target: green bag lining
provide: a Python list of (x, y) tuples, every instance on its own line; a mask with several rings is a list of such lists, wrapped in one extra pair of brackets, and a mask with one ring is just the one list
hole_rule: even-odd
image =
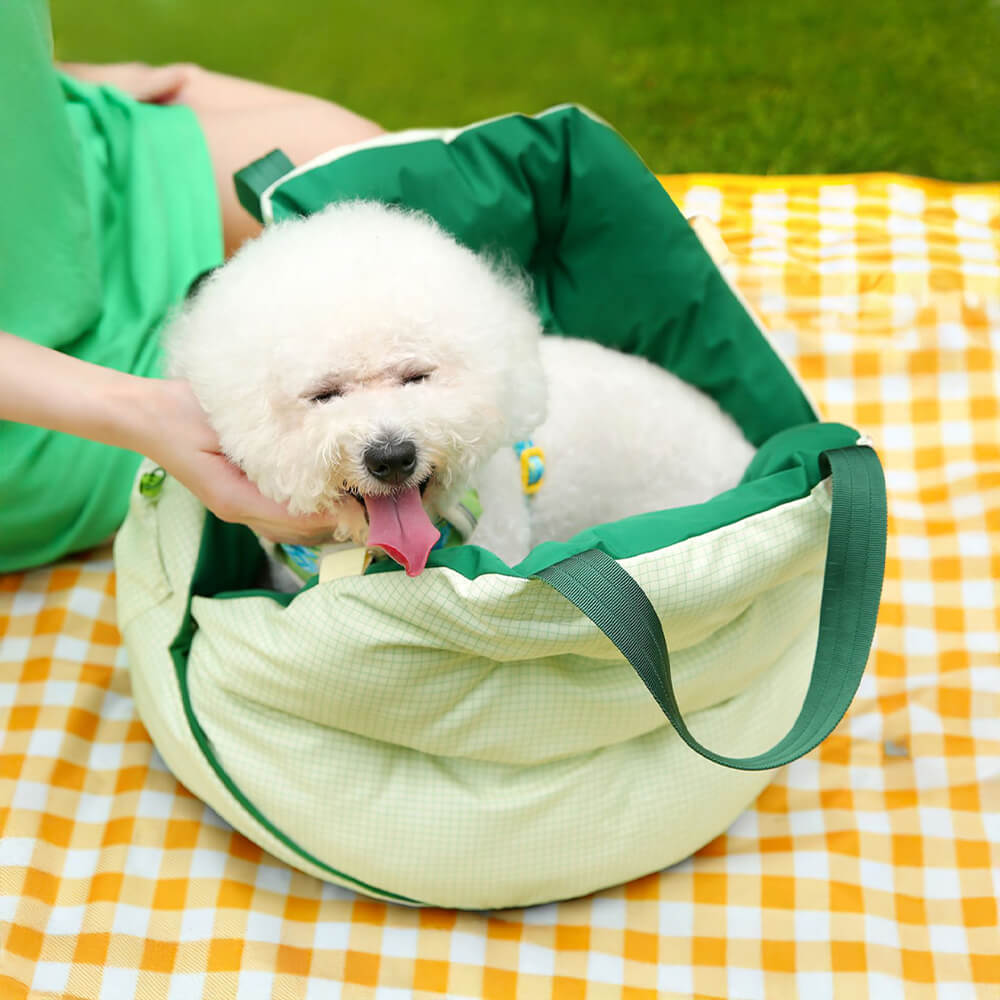
[(371, 199), (424, 211), (471, 249), (509, 259), (532, 275), (538, 310), (547, 331), (587, 339), (649, 359), (713, 396), (758, 447), (780, 430), (817, 420), (816, 412), (655, 176), (616, 131), (581, 108), (566, 105), (535, 116), (511, 115), (415, 141), (403, 134), (398, 145), (384, 142), (287, 172), (288, 158), (277, 150), (239, 172), (235, 177), (244, 205), (264, 195), (275, 221), (311, 214), (337, 201)]

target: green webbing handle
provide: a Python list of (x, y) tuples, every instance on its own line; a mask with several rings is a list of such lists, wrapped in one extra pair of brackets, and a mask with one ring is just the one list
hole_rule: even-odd
[(263, 222), (261, 198), (265, 190), (276, 181), (295, 168), (292, 162), (281, 150), (276, 149), (233, 174), (236, 193), (241, 205), (259, 222)]
[(535, 574), (574, 604), (608, 636), (632, 665), (681, 738), (696, 752), (719, 764), (742, 770), (764, 770), (780, 767), (808, 753), (832, 732), (847, 710), (859, 686), (873, 638), (883, 579), (887, 523), (884, 477), (876, 452), (867, 446), (851, 446), (821, 453), (820, 470), (833, 478), (833, 497), (817, 647), (809, 686), (799, 715), (788, 733), (771, 750), (746, 758), (725, 757), (706, 748), (691, 735), (679, 712), (672, 685), (668, 652), (660, 621), (642, 588), (614, 559), (596, 549), (579, 553)]

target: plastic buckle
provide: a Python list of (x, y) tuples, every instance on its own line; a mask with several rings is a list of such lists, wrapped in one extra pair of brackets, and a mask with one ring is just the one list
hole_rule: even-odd
[(166, 476), (165, 470), (161, 467), (158, 467), (153, 470), (142, 475), (139, 481), (139, 492), (145, 499), (156, 502), (159, 498)]

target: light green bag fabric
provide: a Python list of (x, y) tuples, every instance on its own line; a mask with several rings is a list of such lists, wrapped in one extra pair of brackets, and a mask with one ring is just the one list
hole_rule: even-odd
[(245, 834), (296, 868), (384, 899), (476, 909), (527, 905), (581, 894), (648, 873), (684, 858), (727, 827), (768, 782), (772, 769), (810, 750), (841, 718), (858, 686), (873, 634), (884, 559), (884, 486), (877, 458), (850, 427), (819, 423), (807, 399), (653, 177), (614, 131), (577, 108), (558, 108), (532, 119), (514, 115), (455, 132), (392, 135), (295, 169), (277, 152), (238, 175), (245, 203), (273, 220), (341, 198), (374, 197), (427, 210), (469, 246), (503, 249), (532, 271), (545, 326), (643, 354), (709, 391), (760, 447), (740, 486), (704, 504), (595, 526), (566, 543), (543, 543), (515, 568), (474, 545), (435, 552), (422, 576), (411, 580), (391, 565), (288, 595), (250, 589), (264, 555), (249, 530), (219, 522), (170, 479), (136, 491), (116, 545), (120, 624), (130, 656), (136, 704), (160, 752), (178, 778)]

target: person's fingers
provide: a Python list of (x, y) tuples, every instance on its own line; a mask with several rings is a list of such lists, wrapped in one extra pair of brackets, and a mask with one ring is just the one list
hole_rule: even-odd
[(127, 93), (139, 101), (150, 103), (167, 103), (173, 100), (186, 83), (189, 68), (182, 64), (174, 64), (157, 67), (138, 62), (107, 64), (96, 64), (72, 62), (56, 63), (58, 68), (82, 81), (113, 86)]
[(146, 391), (153, 403), (146, 434), (137, 449), (158, 463), (183, 484), (222, 521), (245, 524), (257, 533), (270, 540), (293, 544), (315, 544), (330, 539), (340, 520), (334, 511), (301, 516), (292, 514), (286, 506), (263, 495), (238, 466), (222, 453), (218, 437), (188, 382), (181, 378), (144, 380)]
[(267, 524), (249, 524), (248, 526), (258, 535), (268, 541), (278, 544), (310, 546), (320, 545), (331, 540), (331, 531), (329, 527), (323, 530), (309, 531), (282, 529), (281, 527)]
[(293, 544), (312, 544), (328, 539), (338, 519), (328, 514), (294, 515), (283, 505), (263, 496), (244, 474), (220, 454), (212, 454), (209, 474), (213, 483), (213, 495), (206, 499), (213, 512), (223, 520), (244, 523), (269, 540)]

